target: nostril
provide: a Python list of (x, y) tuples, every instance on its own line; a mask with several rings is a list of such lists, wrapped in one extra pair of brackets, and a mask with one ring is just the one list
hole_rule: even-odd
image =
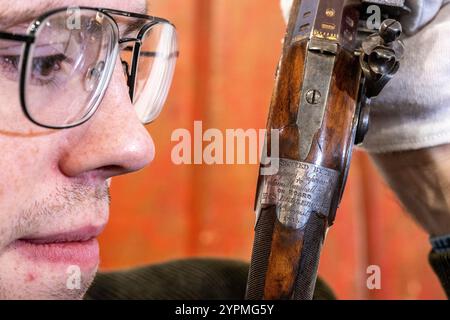
[(123, 167), (119, 165), (108, 165), (97, 169), (100, 174), (105, 176), (110, 177), (116, 176), (122, 174), (123, 174)]
[[(70, 138), (65, 144), (65, 156), (59, 159), (60, 170), (68, 177), (82, 176), (87, 173), (95, 175), (99, 174), (103, 179), (139, 170), (150, 164), (155, 155), (155, 149), (152, 138), (147, 130), (139, 120), (129, 98), (129, 94), (124, 86), (123, 65), (118, 58), (115, 70), (97, 113), (85, 127), (81, 126), (70, 132)], [(95, 69), (90, 74), (95, 74)]]

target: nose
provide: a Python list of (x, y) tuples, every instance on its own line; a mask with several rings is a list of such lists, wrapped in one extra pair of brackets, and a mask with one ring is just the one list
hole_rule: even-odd
[(148, 132), (139, 120), (129, 97), (128, 90), (120, 61), (118, 60), (110, 83), (103, 99), (95, 115), (86, 123), (76, 128), (67, 130), (65, 141), (64, 154), (59, 161), (59, 168), (66, 176), (75, 177), (85, 175), (100, 177), (102, 179), (107, 179), (111, 177), (139, 170), (149, 164), (154, 159), (154, 144)]

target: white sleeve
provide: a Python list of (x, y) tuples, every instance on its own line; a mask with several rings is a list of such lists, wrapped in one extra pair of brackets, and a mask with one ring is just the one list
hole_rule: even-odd
[[(363, 147), (373, 153), (400, 151), (425, 148), (450, 143), (450, 60), (447, 55), (450, 50), (450, 4), (450, 0), (406, 0), (406, 5), (412, 9), (411, 14), (402, 18), (405, 33), (410, 36), (404, 39), (406, 52), (399, 71), (373, 102), (371, 108), (371, 120), (370, 129), (365, 139)], [(285, 19), (287, 20), (293, 0), (281, 0), (281, 5)]]
[(450, 2), (450, 0), (406, 0), (405, 5), (411, 9), (411, 14), (404, 16), (401, 21), (405, 34), (410, 35), (414, 34), (421, 28), (432, 20), (436, 15), (440, 9), (443, 5)]
[[(441, 7), (445, 4), (450, 2), (450, 0), (406, 0), (405, 3), (406, 6), (411, 9), (411, 13), (404, 16), (401, 20), (404, 30), (407, 35), (410, 35), (416, 32), (422, 27), (431, 21), (436, 15)], [(283, 16), (286, 22), (288, 21), (289, 15), (290, 10), (292, 6), (293, 0), (280, 0)]]
[(412, 36), (404, 39), (406, 49), (399, 71), (383, 90), (379, 96), (373, 100), (371, 107), (371, 120), (370, 128), (363, 145), (368, 151), (377, 153), (420, 149), (450, 143), (450, 60), (447, 55), (450, 50), (450, 5), (446, 5), (441, 9), (436, 17), (425, 27)]
[(283, 17), (286, 23), (288, 22), (289, 18), (290, 10), (292, 6), (293, 2), (293, 0), (280, 0), (281, 9), (282, 11)]

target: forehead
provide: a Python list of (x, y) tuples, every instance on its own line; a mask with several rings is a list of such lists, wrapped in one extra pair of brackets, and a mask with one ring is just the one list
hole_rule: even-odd
[(0, 24), (2, 24), (2, 20), (6, 20), (12, 17), (17, 17), (23, 14), (35, 14), (36, 17), (47, 11), (55, 8), (77, 6), (83, 6), (107, 8), (117, 9), (127, 11), (144, 13), (146, 10), (146, 0), (30, 0), (26, 1), (8, 0), (0, 0)]

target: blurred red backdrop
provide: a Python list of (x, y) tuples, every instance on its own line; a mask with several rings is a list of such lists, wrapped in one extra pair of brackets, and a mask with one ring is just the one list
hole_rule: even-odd
[[(148, 128), (155, 141), (157, 151), (156, 158), (151, 166), (137, 173), (113, 179), (111, 216), (109, 225), (101, 239), (101, 269), (123, 268), (187, 257), (226, 257), (249, 261), (253, 237), (254, 214), (252, 210), (258, 169), (256, 165), (174, 165), (171, 160), (171, 151), (176, 142), (171, 142), (171, 133), (178, 128), (186, 128), (193, 131), (193, 120), (203, 120), (203, 129), (216, 128), (223, 130), (230, 128), (264, 128), (274, 81), (274, 72), (281, 50), (281, 41), (285, 30), (277, 0), (151, 0), (149, 4), (150, 14), (166, 17), (175, 23), (178, 29), (181, 53), (172, 90), (165, 110), (158, 121)], [(427, 261), (429, 246), (426, 235), (402, 210), (392, 192), (388, 189), (365, 153), (358, 150), (354, 155), (346, 192), (334, 225), (328, 234), (320, 266), (320, 274), (330, 284), (340, 299), (441, 299), (445, 296)], [(366, 268), (372, 264), (380, 266), (382, 274), (382, 290), (368, 290), (366, 284)]]

